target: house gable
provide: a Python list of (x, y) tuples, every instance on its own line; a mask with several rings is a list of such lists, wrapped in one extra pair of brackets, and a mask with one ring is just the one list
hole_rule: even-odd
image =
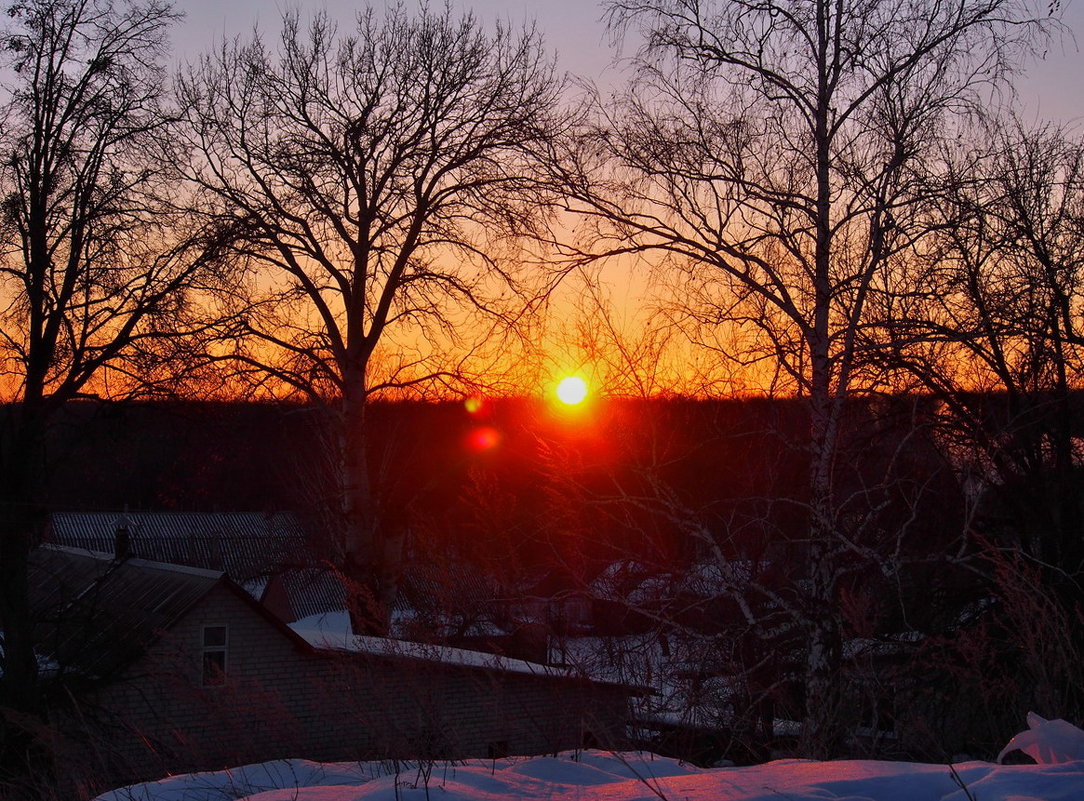
[(340, 580), (312, 553), (304, 529), (295, 515), (284, 512), (263, 513), (243, 512), (209, 513), (183, 512), (146, 512), (132, 513), (86, 512), (59, 512), (51, 514), (45, 538), (48, 543), (115, 555), (123, 540), (123, 555), (224, 573), (259, 600), (271, 589), (272, 610), (286, 621), (345, 607), (345, 594)]
[[(58, 710), (57, 728), (72, 737), (72, 750), (64, 764), (93, 766), (93, 773), (119, 782), (279, 758), (300, 757), (321, 760), (484, 757), (496, 753), (538, 753), (576, 747), (585, 743), (618, 744), (626, 719), (629, 688), (596, 684), (555, 670), (480, 654), (454, 659), (439, 649), (433, 653), (400, 652), (390, 643), (387, 650), (345, 653), (312, 646), (233, 582), (217, 573), (133, 560), (114, 562), (105, 555), (69, 555), (64, 564), (92, 564), (92, 582), (100, 597), (121, 601), (122, 593), (108, 590), (126, 574), (139, 579), (133, 586), (148, 587), (144, 605), (160, 614), (158, 626), (130, 626), (127, 631), (151, 633), (113, 674), (93, 684), (74, 709)], [(105, 614), (88, 622), (108, 623)], [(147, 585), (156, 576), (160, 586)]]

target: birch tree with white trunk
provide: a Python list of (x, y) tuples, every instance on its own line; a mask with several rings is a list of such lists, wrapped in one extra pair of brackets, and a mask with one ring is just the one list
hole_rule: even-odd
[(812, 756), (830, 756), (839, 742), (841, 631), (838, 598), (840, 577), (859, 559), (879, 564), (874, 543), (863, 542), (838, 477), (845, 412), (851, 399), (880, 387), (872, 356), (895, 321), (883, 314), (909, 279), (908, 260), (914, 244), (927, 230), (929, 204), (935, 202), (940, 146), (966, 129), (962, 121), (995, 97), (1030, 44), (1057, 25), (1053, 10), (1008, 0), (861, 0), (617, 0), (608, 4), (609, 21), (631, 41), (642, 40), (631, 89), (601, 104), (597, 125), (575, 141), (561, 164), (572, 208), (583, 216), (580, 257), (650, 252), (677, 287), (676, 298), (691, 340), (720, 343), (716, 355), (751, 372), (766, 390), (800, 396), (807, 406), (808, 434), (801, 446), (809, 468), (802, 503), (807, 524), (795, 541), (807, 567), (795, 606), (805, 642), (803, 751)]

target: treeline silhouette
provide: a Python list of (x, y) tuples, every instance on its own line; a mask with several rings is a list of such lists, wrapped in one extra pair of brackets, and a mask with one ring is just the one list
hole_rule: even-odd
[[(679, 510), (710, 528), (722, 527), (751, 554), (799, 534), (805, 521), (802, 504), (808, 460), (806, 406), (791, 399), (606, 399), (576, 417), (556, 412), (543, 401), (516, 398), (486, 401), (481, 413), (471, 414), (460, 401), (374, 403), (368, 421), (381, 457), (378, 500), (384, 513), (412, 530), (415, 544), (425, 548), (427, 536), (468, 556), (519, 554), (527, 562), (549, 556), (560, 543), (581, 548), (595, 562), (630, 554), (649, 559), (692, 559), (690, 539), (673, 517)], [(304, 514), (331, 503), (335, 489), (325, 449), (330, 431), (323, 410), (303, 405), (242, 402), (152, 401), (117, 403), (78, 400), (65, 405), (47, 443), (48, 507), (53, 510), (295, 511)], [(924, 503), (939, 514), (925, 538), (911, 538), (912, 547), (925, 547), (958, 534), (959, 518), (944, 514), (954, 488), (951, 467), (934, 440), (933, 401), (911, 397), (852, 402), (845, 449), (854, 457), (839, 481), (885, 486), (906, 476), (944, 475)], [(483, 427), (493, 432), (487, 448), (475, 446), (471, 433)], [(1002, 400), (992, 394), (987, 401), (993, 410)]]

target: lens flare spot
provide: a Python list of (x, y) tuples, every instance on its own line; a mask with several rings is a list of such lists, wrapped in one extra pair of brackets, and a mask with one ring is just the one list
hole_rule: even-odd
[(588, 392), (588, 387), (586, 381), (582, 378), (578, 376), (570, 376), (561, 380), (557, 385), (556, 392), (558, 399), (562, 402), (568, 405), (576, 405), (582, 402), (586, 399)]
[(464, 404), (467, 412), (472, 415), (481, 411), (483, 407), (484, 403), (482, 398), (477, 396), (471, 396), (465, 400)]
[(500, 434), (496, 429), (487, 426), (477, 428), (471, 431), (467, 438), (467, 444), (470, 449), (476, 452), (481, 452), (490, 450), (499, 445), (501, 438)]

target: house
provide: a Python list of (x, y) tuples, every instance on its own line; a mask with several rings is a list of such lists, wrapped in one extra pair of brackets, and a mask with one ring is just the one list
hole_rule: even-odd
[(65, 546), (223, 572), (283, 621), (290, 622), (313, 615), (346, 608), (346, 595), (340, 577), (317, 557), (298, 517), (288, 512), (133, 512), (65, 512), (52, 514), (43, 540)]
[[(301, 522), (293, 513), (214, 512), (60, 512), (51, 514), (44, 540), (54, 544), (223, 572), (280, 619), (288, 623), (348, 609), (348, 597), (342, 575), (317, 555)], [(558, 598), (537, 596), (547, 590), (497, 579), (460, 560), (428, 560), (415, 558), (403, 563), (398, 580), (398, 596), (391, 616), (394, 637), (491, 652), (538, 662), (547, 660), (547, 632), (586, 621), (590, 602), (585, 596), (572, 599), (566, 590)]]
[[(66, 691), (53, 697), (79, 699), (55, 707), (57, 761), (110, 784), (283, 757), (335, 760), (395, 758), (461, 758), (544, 753), (588, 744), (621, 747), (632, 689), (615, 683), (593, 682), (560, 669), (480, 653), (344, 635), (341, 642), (302, 637), (221, 572), (52, 545), (43, 545), (33, 553), (31, 579), (40, 658), (49, 666), (45, 679)], [(91, 789), (88, 777), (73, 776), (73, 785)]]

